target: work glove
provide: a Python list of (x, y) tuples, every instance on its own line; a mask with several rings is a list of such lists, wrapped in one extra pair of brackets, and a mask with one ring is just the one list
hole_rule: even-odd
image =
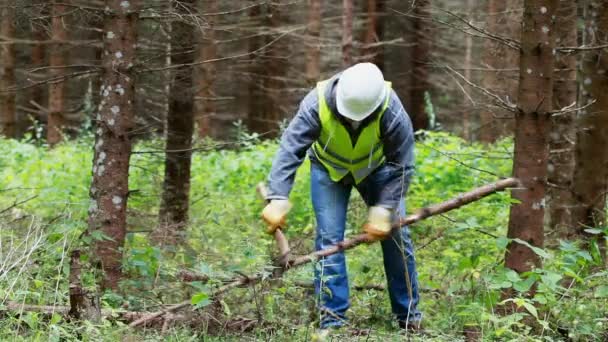
[(364, 230), (368, 235), (371, 241), (383, 240), (390, 234), (391, 230), (391, 217), (392, 215), (390, 210), (383, 207), (373, 206), (369, 209), (367, 222), (364, 225)]
[(264, 209), (262, 213), (262, 218), (267, 224), (267, 234), (273, 234), (279, 228), (285, 228), (286, 222), (286, 218), (288, 213), (292, 207), (292, 204), (286, 199), (274, 199), (269, 202)]

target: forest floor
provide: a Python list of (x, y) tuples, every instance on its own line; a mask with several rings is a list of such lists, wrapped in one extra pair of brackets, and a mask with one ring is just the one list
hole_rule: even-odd
[[(114, 313), (100, 323), (72, 322), (59, 313), (16, 312), (8, 303), (61, 306), (68, 305), (68, 253), (83, 242), (78, 239), (86, 227), (92, 139), (64, 143), (51, 150), (31, 143), (0, 140), (0, 340), (47, 341), (82, 340), (210, 341), (243, 340), (311, 341), (317, 319), (311, 289), (312, 265), (289, 271), (280, 282), (266, 280), (254, 286), (232, 290), (214, 302), (210, 296), (223, 279), (240, 274), (271, 273), (271, 256), (276, 252), (275, 241), (267, 236), (259, 219), (261, 204), (255, 193), (255, 185), (266, 178), (277, 143), (244, 140), (239, 150), (213, 150), (193, 154), (190, 222), (184, 247), (169, 252), (150, 244), (147, 237), (156, 225), (162, 179), (163, 153), (142, 153), (163, 150), (158, 142), (140, 142), (134, 149), (130, 174), (131, 194), (128, 204), (128, 234), (124, 254), (125, 279), (119, 293), (107, 293), (102, 298), (103, 307)], [(503, 267), (510, 198), (508, 192), (496, 194), (461, 209), (419, 223), (411, 227), (422, 291), (420, 307), (426, 332), (412, 340), (431, 341), (464, 341), (466, 331), (477, 331), (483, 340), (578, 341), (604, 341), (608, 339), (608, 272), (599, 268), (597, 249), (581, 250), (576, 242), (560, 241), (548, 231), (546, 249), (534, 249), (544, 262), (543, 267), (521, 275)], [(488, 147), (468, 143), (446, 133), (430, 133), (417, 144), (417, 171), (406, 201), (409, 211), (452, 198), (460, 193), (511, 175), (512, 143), (509, 139)], [(338, 332), (334, 340), (373, 341), (403, 341), (405, 336), (392, 320), (387, 291), (375, 289), (352, 290), (348, 327)], [(304, 254), (312, 250), (315, 223), (309, 198), (308, 163), (300, 169), (291, 199), (294, 204), (287, 233), (295, 254)], [(375, 243), (347, 252), (349, 279), (352, 287), (385, 284), (380, 247)], [(165, 305), (191, 298), (196, 310), (177, 311), (176, 315), (189, 314), (189, 322), (129, 329), (118, 317), (122, 311), (154, 311)], [(358, 233), (367, 208), (355, 193), (349, 209), (347, 236)], [(209, 276), (210, 282), (187, 282), (179, 276), (185, 270)], [(513, 304), (522, 309), (510, 315), (498, 315), (504, 304)], [(511, 288), (514, 297), (501, 301), (500, 290)], [(538, 286), (534, 298), (524, 296), (535, 282)], [(589, 232), (599, 234), (602, 230), (590, 227)]]

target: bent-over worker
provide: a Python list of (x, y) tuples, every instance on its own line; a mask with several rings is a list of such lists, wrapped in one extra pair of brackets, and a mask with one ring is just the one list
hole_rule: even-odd
[[(336, 244), (344, 239), (347, 209), (352, 187), (356, 188), (369, 208), (367, 221), (362, 227), (371, 240), (381, 240), (385, 271), (392, 310), (401, 327), (411, 329), (419, 326), (421, 315), (417, 308), (419, 299), (417, 276), (413, 247), (407, 227), (391, 230), (391, 223), (405, 215), (405, 197), (414, 167), (414, 139), (411, 122), (390, 82), (385, 82), (382, 72), (372, 63), (362, 63), (353, 66), (328, 80), (321, 82), (303, 100), (296, 115), (284, 133), (268, 179), (269, 194), (266, 199), (270, 201), (261, 215), (269, 226), (268, 233), (284, 226), (291, 205), (288, 200), (297, 170), (307, 154), (311, 161), (311, 197), (317, 223), (315, 245), (317, 251)], [(349, 305), (349, 289), (344, 252), (325, 257), (315, 269), (315, 290), (321, 315), (321, 329), (344, 326)]]

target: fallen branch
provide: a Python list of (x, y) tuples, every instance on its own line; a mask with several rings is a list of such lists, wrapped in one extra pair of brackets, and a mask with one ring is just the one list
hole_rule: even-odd
[[(420, 221), (432, 216), (444, 213), (479, 200), (492, 194), (510, 188), (515, 187), (519, 185), (519, 181), (514, 178), (509, 178), (490, 184), (486, 185), (460, 195), (457, 197), (442, 203), (423, 208), (414, 214), (401, 218), (399, 222), (393, 225), (393, 229), (397, 229)], [(343, 241), (329, 248), (311, 253), (307, 255), (298, 257), (288, 262), (287, 267), (294, 267), (306, 264), (337, 253), (344, 250), (351, 249), (369, 240), (366, 234), (361, 234)]]
[[(481, 199), (497, 192), (510, 188), (516, 187), (520, 185), (519, 181), (514, 178), (508, 178), (475, 189), (460, 195), (452, 199), (442, 203), (423, 208), (413, 214), (400, 219), (399, 222), (393, 225), (393, 229), (400, 229), (405, 226), (415, 223), (435, 215), (443, 214), (444, 213)], [(343, 241), (334, 246), (302, 256), (287, 260), (283, 266), (283, 271), (315, 261), (319, 259), (357, 246), (369, 240), (367, 234), (361, 234)], [(253, 276), (248, 276), (240, 275), (230, 282), (216, 290), (211, 297), (216, 297), (234, 288), (246, 285), (251, 285), (257, 283), (269, 275), (266, 273), (258, 273)], [(129, 327), (136, 327), (144, 324), (149, 321), (160, 317), (166, 314), (171, 313), (191, 305), (191, 301), (188, 300), (183, 302), (162, 310), (145, 316), (129, 324)], [(203, 276), (198, 277), (187, 272), (179, 272), (183, 276), (190, 277), (191, 280), (207, 281), (209, 277)]]

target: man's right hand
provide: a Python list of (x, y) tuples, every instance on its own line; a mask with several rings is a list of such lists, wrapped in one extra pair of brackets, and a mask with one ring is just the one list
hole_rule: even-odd
[(262, 213), (262, 219), (266, 222), (268, 226), (267, 231), (268, 234), (272, 234), (279, 228), (285, 229), (287, 215), (291, 209), (292, 205), (287, 199), (274, 199), (269, 202), (264, 209)]

